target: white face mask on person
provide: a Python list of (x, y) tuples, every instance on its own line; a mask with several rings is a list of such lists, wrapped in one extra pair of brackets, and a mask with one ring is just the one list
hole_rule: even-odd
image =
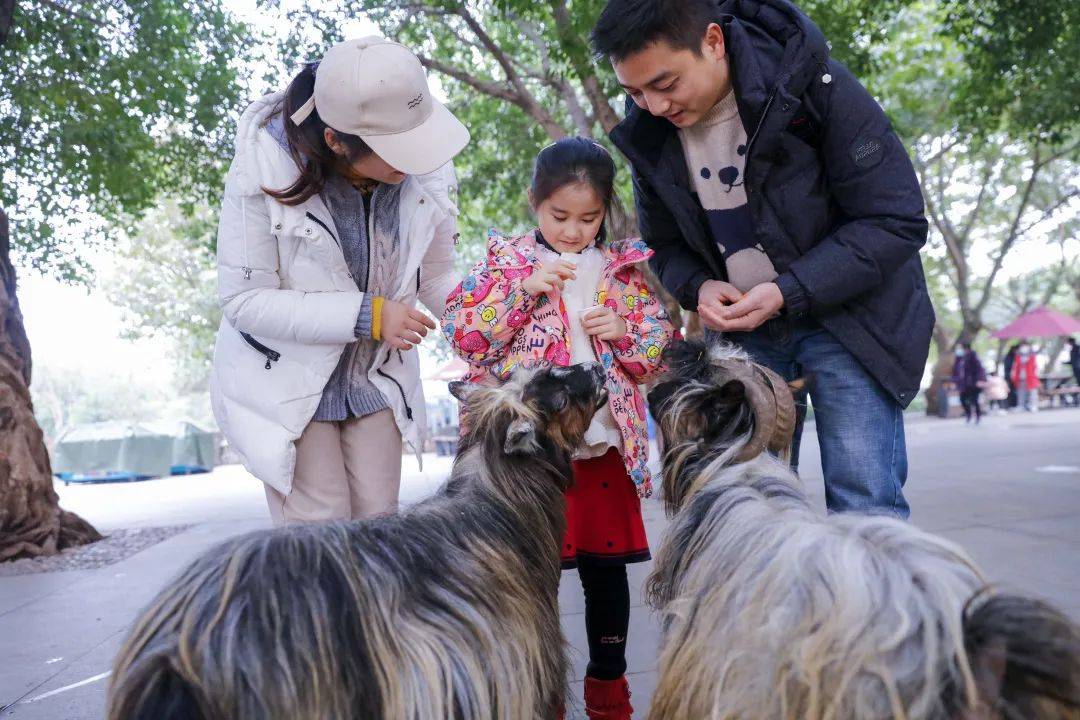
[(1019, 349), (1019, 352), (1024, 355), (1030, 354), (1031, 350), (1030, 346), (1025, 345), (1021, 345)]

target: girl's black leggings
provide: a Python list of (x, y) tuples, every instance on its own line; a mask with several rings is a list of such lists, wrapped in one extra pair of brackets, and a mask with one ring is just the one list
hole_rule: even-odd
[(583, 587), (585, 600), (585, 621), (589, 650), (588, 676), (600, 680), (615, 680), (626, 672), (626, 640), (629, 622), (630, 601), (626, 565), (598, 565), (579, 563), (578, 572)]

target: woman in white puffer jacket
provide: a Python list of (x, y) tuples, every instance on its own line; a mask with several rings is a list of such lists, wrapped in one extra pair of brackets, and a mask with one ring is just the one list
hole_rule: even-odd
[(219, 427), (248, 470), (264, 482), (274, 523), (367, 517), (396, 510), (403, 441), (420, 453), (425, 425), (425, 410), (415, 346), (436, 323), (415, 307), (417, 299), (438, 317), (455, 282), (452, 248), (457, 237), (454, 174), (450, 160), (468, 144), (468, 130), (430, 95), (422, 66), (409, 49), (376, 36), (341, 42), (295, 77), (286, 91), (253, 102), (239, 121), (234, 159), (227, 176), (218, 236), (219, 295), (224, 316), (217, 336), (210, 396)]

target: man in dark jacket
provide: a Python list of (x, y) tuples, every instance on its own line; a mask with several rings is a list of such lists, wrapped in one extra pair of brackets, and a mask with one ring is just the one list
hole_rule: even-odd
[(609, 0), (591, 36), (596, 52), (609, 58), (628, 96), (626, 118), (610, 135), (633, 166), (636, 205), (642, 236), (654, 250), (653, 268), (685, 309), (697, 311), (706, 327), (745, 347), (758, 360), (789, 378), (807, 377), (816, 418), (829, 509), (884, 512), (907, 518), (910, 511), (902, 493), (907, 467), (902, 411), (917, 394), (927, 357), (934, 318), (918, 253), (928, 234), (921, 195), (911, 162), (880, 107), (843, 65), (829, 57), (827, 44), (816, 26), (787, 0)]

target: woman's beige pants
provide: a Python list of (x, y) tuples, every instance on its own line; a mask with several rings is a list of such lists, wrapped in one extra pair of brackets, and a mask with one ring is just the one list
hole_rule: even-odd
[(391, 513), (397, 511), (402, 459), (402, 440), (391, 410), (386, 409), (365, 417), (336, 422), (312, 421), (296, 442), (296, 463), (292, 491), (286, 496), (266, 484), (266, 495), (273, 522), (278, 526), (289, 523), (368, 518), (375, 515)]

